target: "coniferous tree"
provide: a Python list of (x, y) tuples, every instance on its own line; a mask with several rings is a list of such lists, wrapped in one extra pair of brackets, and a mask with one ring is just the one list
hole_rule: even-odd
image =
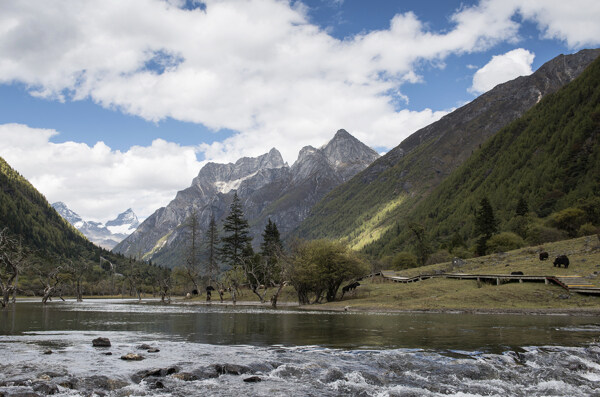
[(222, 244), (220, 252), (222, 261), (233, 268), (237, 268), (242, 266), (243, 260), (244, 250), (246, 246), (252, 239), (249, 234), (249, 225), (244, 215), (242, 206), (236, 191), (230, 207), (230, 211), (223, 224), (223, 230), (225, 234), (221, 239)]
[(493, 210), (486, 196), (480, 201), (480, 207), (476, 210), (475, 217), (475, 231), (480, 236), (477, 242), (477, 255), (485, 255), (487, 248), (487, 242), (497, 231), (498, 223), (494, 216)]
[(277, 275), (280, 273), (279, 258), (283, 250), (283, 245), (281, 241), (280, 236), (276, 223), (272, 222), (269, 217), (268, 222), (262, 235), (263, 239), (263, 243), (261, 245), (261, 254), (265, 262), (266, 266), (265, 270), (269, 275), (272, 280), (276, 282), (279, 282)]
[(524, 198), (522, 197), (521, 197), (518, 202), (516, 209), (516, 215), (520, 216), (524, 216), (528, 214), (529, 210), (528, 205)]

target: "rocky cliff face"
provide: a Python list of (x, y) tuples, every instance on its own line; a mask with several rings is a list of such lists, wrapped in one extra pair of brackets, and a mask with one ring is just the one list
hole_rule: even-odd
[(308, 146), (302, 149), (296, 162), (290, 168), (283, 160), (280, 153), (276, 149), (256, 158), (242, 158), (235, 163), (225, 164), (210, 163), (204, 166), (188, 188), (178, 192), (174, 200), (165, 207), (158, 210), (143, 222), (134, 233), (114, 248), (115, 252), (136, 256), (140, 254), (156, 263), (172, 266), (181, 264), (186, 243), (186, 229), (180, 225), (196, 210), (201, 227), (205, 231), (213, 214), (218, 222), (227, 215), (234, 192), (240, 197), (256, 243), (260, 243), (260, 236), (269, 217), (276, 223), (283, 238), (290, 233), (307, 215), (311, 207), (329, 191), (362, 170), (379, 157), (377, 153), (363, 144), (344, 130), (340, 130), (328, 144), (318, 149)]
[[(545, 96), (554, 92), (577, 77), (600, 53), (599, 49), (581, 51), (572, 55), (561, 55), (546, 63), (530, 76), (521, 77), (499, 85), (466, 105), (445, 116), (438, 121), (414, 133), (351, 180), (333, 191), (313, 208), (311, 213), (298, 229), (298, 235), (307, 238), (344, 238), (357, 249), (373, 241), (396, 222), (401, 222), (421, 198), (426, 196), (488, 139), (505, 126), (520, 117)], [(376, 219), (367, 226), (355, 219)]]
[(61, 202), (56, 202), (51, 205), (60, 215), (91, 241), (97, 245), (110, 250), (134, 231), (139, 224), (139, 220), (131, 208), (118, 215), (116, 219), (103, 223), (99, 222), (83, 220), (78, 214), (69, 209), (65, 203)]

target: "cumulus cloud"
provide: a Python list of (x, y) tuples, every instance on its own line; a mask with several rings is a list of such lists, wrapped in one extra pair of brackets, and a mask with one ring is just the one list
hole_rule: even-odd
[(493, 56), (491, 60), (474, 74), (472, 86), (468, 91), (478, 94), (486, 92), (497, 85), (513, 79), (517, 77), (529, 75), (533, 72), (531, 66), (533, 62), (535, 55), (525, 49), (519, 48), (500, 55)]
[[(71, 100), (90, 98), (101, 105), (154, 121), (166, 118), (199, 123), (216, 130), (223, 128), (239, 131), (246, 155), (255, 155), (263, 151), (270, 136), (285, 135), (283, 152), (296, 154), (301, 144), (323, 141), (341, 126), (370, 138), (370, 144), (393, 147), (420, 125), (417, 120), (430, 122), (432, 111), (410, 112), (416, 119), (406, 123), (406, 115), (392, 105), (404, 99), (399, 89), (402, 83), (419, 81), (414, 65), (418, 62), (438, 62), (451, 53), (476, 51), (515, 35), (518, 25), (494, 3), (464, 9), (453, 16), (454, 29), (441, 33), (432, 32), (412, 13), (397, 14), (391, 21), (389, 28), (357, 35), (345, 40), (338, 40), (311, 23), (303, 3), (268, 0), (206, 0), (205, 7), (192, 10), (180, 9), (174, 1), (146, 0), (87, 2), (56, 0), (36, 4), (26, 1), (1, 2), (0, 7), (0, 83), (22, 82), (28, 85), (31, 94), (52, 99)], [(257, 136), (258, 145), (249, 145), (245, 138)], [(231, 153), (228, 159), (232, 160), (241, 153)]]
[[(364, 32), (340, 41), (312, 23), (306, 6), (298, 1), (264, 0), (204, 0), (199, 7), (183, 7), (199, 1), (167, 0), (105, 0), (98, 2), (72, 0), (26, 1), (0, 1), (0, 84), (24, 83), (30, 94), (52, 100), (74, 101), (88, 98), (102, 106), (153, 121), (169, 118), (206, 125), (210, 128), (234, 130), (238, 133), (223, 141), (199, 146), (208, 160), (229, 161), (266, 152), (272, 146), (279, 148), (287, 161), (293, 162), (301, 146), (324, 144), (339, 127), (347, 129), (368, 145), (391, 149), (416, 130), (444, 116), (445, 111), (403, 109), (402, 84), (420, 82), (419, 68), (426, 64), (441, 68), (447, 56), (487, 50), (500, 42), (518, 42), (519, 24), (517, 15), (538, 25), (544, 37), (559, 39), (573, 47), (600, 43), (598, 1), (572, 0), (566, 5), (555, 0), (483, 0), (474, 6), (463, 6), (448, 18), (452, 25), (442, 31), (433, 31), (411, 11), (393, 16), (387, 29)], [(165, 204), (164, 198), (187, 185), (199, 168), (192, 149), (159, 140), (148, 147), (119, 152), (99, 143), (92, 147), (72, 142), (58, 145), (48, 142), (54, 131), (34, 130), (28, 132), (27, 139), (42, 140), (38, 146), (13, 143), (28, 160), (14, 158), (19, 168), (53, 200), (63, 199), (70, 192), (75, 210), (83, 212), (105, 205), (96, 197), (109, 197), (102, 183), (114, 190), (114, 203), (119, 201), (126, 207), (140, 196), (153, 196), (139, 206), (146, 213), (152, 202)], [(524, 52), (511, 59), (506, 54), (497, 61), (512, 61), (507, 68), (513, 73), (525, 73), (531, 64)], [(484, 90), (491, 77), (483, 69), (477, 72), (482, 82), (473, 85), (473, 91)], [(68, 168), (79, 169), (73, 160), (62, 158), (67, 151), (82, 162), (81, 179)], [(75, 192), (76, 183), (62, 190), (51, 185), (65, 186), (65, 179), (78, 180), (87, 193)], [(152, 171), (152, 158), (169, 167), (164, 173)], [(119, 195), (118, 189), (124, 186), (131, 196)], [(38, 157), (57, 164), (46, 167)], [(151, 187), (139, 181), (150, 182), (158, 187)]]
[(196, 159), (196, 149), (157, 139), (148, 147), (135, 146), (124, 152), (112, 149), (100, 141), (93, 146), (75, 142), (53, 143), (49, 139), (59, 133), (54, 130), (32, 128), (21, 124), (2, 124), (0, 128), (0, 155), (14, 168), (32, 183), (50, 202), (63, 201), (73, 210), (88, 220), (107, 221), (131, 206), (139, 216), (145, 217), (174, 198), (176, 192), (184, 187), (188, 186), (203, 164)]

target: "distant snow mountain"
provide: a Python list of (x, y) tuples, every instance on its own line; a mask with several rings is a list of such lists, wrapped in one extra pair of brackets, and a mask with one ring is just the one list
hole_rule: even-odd
[(85, 221), (76, 213), (68, 208), (65, 203), (61, 202), (52, 203), (52, 207), (66, 220), (85, 235), (89, 240), (102, 247), (110, 250), (136, 230), (140, 223), (136, 215), (131, 208), (120, 214), (114, 219), (109, 221), (104, 224), (100, 222), (90, 221)]

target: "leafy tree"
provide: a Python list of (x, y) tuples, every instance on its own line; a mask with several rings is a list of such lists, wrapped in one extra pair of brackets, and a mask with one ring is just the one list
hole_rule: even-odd
[(248, 244), (252, 239), (249, 234), (249, 225), (244, 216), (243, 209), (239, 198), (236, 191), (231, 204), (229, 214), (225, 219), (223, 225), (224, 236), (221, 239), (222, 244), (220, 252), (223, 262), (234, 268), (242, 267), (244, 250)]
[(418, 260), (417, 256), (412, 253), (404, 251), (402, 251), (393, 256), (391, 263), (393, 270), (400, 270), (417, 267), (418, 265)]
[(488, 240), (487, 245), (487, 252), (492, 253), (504, 252), (517, 249), (523, 247), (525, 244), (524, 240), (518, 235), (514, 233), (510, 232), (503, 232), (493, 236)]
[(487, 242), (497, 231), (498, 223), (494, 216), (494, 212), (488, 199), (485, 197), (480, 201), (480, 205), (475, 214), (475, 228), (476, 234), (480, 236), (477, 241), (477, 255), (486, 255)]
[(320, 302), (324, 294), (328, 302), (334, 301), (338, 290), (342, 283), (364, 276), (368, 271), (367, 267), (355, 252), (338, 242), (323, 239), (319, 240), (306, 241), (295, 244), (292, 255), (291, 283), (298, 293), (299, 303), (304, 304), (309, 303), (309, 294), (313, 293), (315, 297), (315, 302)]
[(570, 207), (556, 213), (551, 214), (549, 221), (550, 225), (562, 230), (566, 231), (569, 237), (576, 237), (579, 229), (586, 221), (586, 212), (579, 208), (574, 208)]

